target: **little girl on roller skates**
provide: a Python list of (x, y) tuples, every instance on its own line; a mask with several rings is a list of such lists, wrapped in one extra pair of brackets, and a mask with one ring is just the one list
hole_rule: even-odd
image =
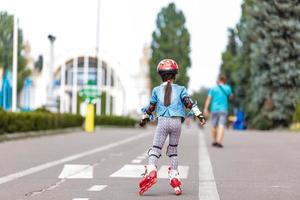
[(148, 165), (145, 168), (145, 172), (143, 177), (139, 184), (140, 189), (139, 194), (142, 195), (156, 183), (157, 179), (157, 162), (161, 155), (161, 151), (168, 135), (169, 137), (169, 144), (167, 150), (167, 154), (170, 158), (170, 166), (168, 174), (169, 175), (170, 185), (174, 188), (176, 196), (182, 193), (180, 186), (181, 186), (181, 182), (179, 178), (178, 167), (178, 160), (177, 149), (181, 132), (181, 124), (185, 116), (185, 112), (184, 107), (190, 109), (199, 120), (202, 126), (207, 122), (204, 116), (197, 106), (188, 95), (185, 87), (173, 83), (178, 71), (178, 65), (173, 59), (164, 59), (158, 64), (157, 69), (158, 74), (161, 76), (163, 83), (152, 90), (152, 94), (149, 106), (143, 109), (144, 113), (139, 125), (143, 127), (149, 121), (153, 111), (156, 111), (158, 119), (158, 123), (156, 131), (154, 135), (153, 144), (149, 151)]

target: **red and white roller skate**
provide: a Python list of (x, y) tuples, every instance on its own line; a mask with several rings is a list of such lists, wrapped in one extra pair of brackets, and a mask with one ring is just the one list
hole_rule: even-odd
[(157, 181), (157, 170), (155, 165), (149, 165), (145, 166), (145, 174), (144, 172), (143, 177), (139, 184), (140, 189), (139, 194), (139, 195), (143, 195), (144, 193), (145, 192), (153, 186)]
[(181, 187), (179, 186), (181, 186), (181, 182), (179, 178), (179, 172), (177, 170), (173, 170), (170, 168), (169, 167), (169, 172), (168, 172), (170, 183), (170, 184), (173, 188), (175, 190), (175, 194), (177, 195), (181, 195), (182, 193)]

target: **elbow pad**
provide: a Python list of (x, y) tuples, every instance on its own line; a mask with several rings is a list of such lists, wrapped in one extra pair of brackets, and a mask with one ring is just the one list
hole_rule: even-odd
[(155, 110), (156, 104), (150, 103), (150, 105), (146, 111), (147, 114), (150, 115), (151, 115), (154, 110)]
[(193, 105), (193, 104), (190, 98), (188, 97), (184, 97), (183, 101), (186, 108), (191, 109), (192, 109)]

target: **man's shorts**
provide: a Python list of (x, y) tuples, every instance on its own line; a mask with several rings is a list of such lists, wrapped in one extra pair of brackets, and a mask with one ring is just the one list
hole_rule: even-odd
[(217, 127), (218, 125), (222, 125), (226, 126), (227, 120), (227, 112), (221, 111), (219, 112), (213, 112), (211, 113), (212, 123), (213, 127)]

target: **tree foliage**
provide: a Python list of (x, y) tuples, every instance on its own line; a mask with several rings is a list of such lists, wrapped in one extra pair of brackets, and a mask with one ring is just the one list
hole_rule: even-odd
[[(4, 68), (4, 71), (8, 70), (12, 71), (13, 46), (13, 16), (8, 14), (7, 12), (0, 12), (0, 68)], [(18, 29), (18, 78), (18, 91), (22, 90), (23, 83), (26, 77), (30, 75), (30, 71), (26, 68), (26, 60), (24, 56), (22, 55), (23, 45), (23, 33), (21, 29)]]
[[(242, 108), (246, 113), (247, 120), (250, 127), (263, 129), (267, 129), (279, 126), (286, 126), (292, 121), (292, 117), (296, 107), (296, 103), (300, 96), (300, 28), (299, 24), (300, 14), (300, 2), (292, 0), (245, 0), (242, 7), (243, 11), (241, 19), (235, 30), (236, 32), (235, 41), (237, 41), (237, 53), (232, 57), (223, 57), (223, 72), (225, 68), (229, 74), (230, 79), (233, 83), (238, 106)], [(230, 54), (231, 49), (227, 48), (223, 55)], [(230, 38), (228, 47), (233, 42)]]
[[(300, 96), (300, 28), (299, 24), (300, 14), (300, 1), (268, 0), (270, 1), (258, 1), (252, 12), (253, 19), (250, 25), (251, 34), (253, 38), (253, 42), (251, 46), (250, 63), (251, 68), (250, 71), (251, 83), (250, 92), (252, 97), (249, 103), (248, 111), (253, 118), (252, 125), (257, 127), (268, 128), (281, 125), (287, 126), (291, 121), (296, 105), (296, 101)], [(269, 127), (265, 125), (268, 123)]]
[(239, 66), (237, 60), (237, 51), (238, 45), (236, 40), (237, 38), (236, 31), (233, 29), (229, 29), (228, 43), (225, 51), (222, 55), (222, 62), (220, 72), (221, 74), (226, 76), (227, 80), (227, 83), (233, 88), (235, 88), (238, 77), (238, 68)]
[(175, 60), (178, 64), (180, 68), (179, 73), (176, 78), (176, 82), (182, 85), (187, 86), (189, 81), (189, 77), (187, 75), (187, 70), (191, 65), (190, 56), (189, 58), (190, 48), (190, 35), (185, 25), (185, 19), (184, 15), (182, 11), (177, 9), (174, 3), (170, 3), (167, 7), (164, 8), (158, 13), (156, 23), (157, 29), (153, 32), (152, 37), (152, 41), (151, 45), (152, 55), (150, 61), (150, 70), (151, 86), (153, 87), (160, 84), (161, 80), (156, 71), (156, 67), (159, 62), (163, 59), (167, 58), (171, 58)]

